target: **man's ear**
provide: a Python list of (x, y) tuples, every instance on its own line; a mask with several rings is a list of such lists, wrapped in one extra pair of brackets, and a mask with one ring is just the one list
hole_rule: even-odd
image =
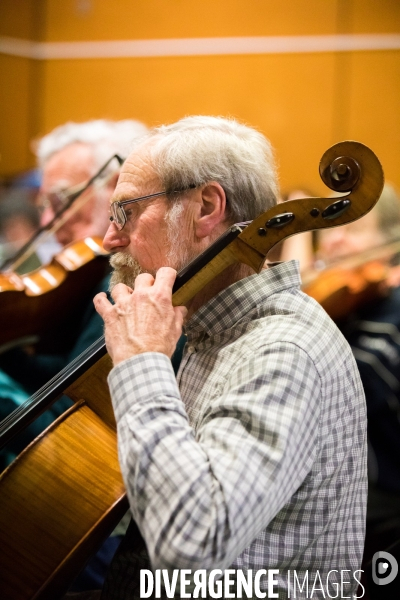
[(209, 182), (201, 191), (201, 195), (195, 220), (195, 233), (198, 238), (203, 238), (208, 236), (221, 224), (226, 220), (226, 195), (224, 190), (220, 184), (216, 182)]

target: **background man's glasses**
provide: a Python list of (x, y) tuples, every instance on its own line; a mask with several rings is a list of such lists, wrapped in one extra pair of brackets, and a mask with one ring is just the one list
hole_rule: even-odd
[(102, 185), (115, 173), (119, 170), (124, 161), (117, 153), (110, 158), (106, 162), (88, 181), (66, 189), (46, 194), (39, 194), (37, 204), (39, 211), (43, 211), (47, 208), (51, 207), (54, 213), (59, 216), (80, 196), (93, 184)]
[(62, 209), (69, 201), (70, 196), (74, 192), (74, 188), (68, 188), (58, 192), (54, 192), (46, 194), (39, 194), (37, 202), (37, 206), (40, 212), (44, 212), (46, 209), (51, 208), (55, 214)]

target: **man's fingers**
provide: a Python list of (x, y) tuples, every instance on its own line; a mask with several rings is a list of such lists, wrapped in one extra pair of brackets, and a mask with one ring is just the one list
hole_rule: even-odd
[(118, 300), (129, 297), (132, 294), (133, 290), (129, 287), (122, 283), (117, 283), (112, 290), (111, 295), (115, 302)]
[(112, 306), (104, 292), (101, 292), (95, 296), (93, 300), (94, 304), (96, 310), (104, 320), (105, 316), (109, 310)]
[(177, 274), (176, 270), (170, 267), (162, 267), (157, 271), (154, 286), (154, 287), (158, 288), (169, 289), (172, 293), (172, 290)]
[(142, 273), (137, 276), (135, 280), (135, 285), (134, 283), (135, 290), (137, 290), (141, 288), (147, 288), (152, 286), (154, 282), (154, 278), (151, 274), (147, 273)]
[(182, 324), (187, 316), (188, 310), (185, 306), (176, 306), (178, 307), (174, 307), (175, 314), (178, 315), (181, 320)]

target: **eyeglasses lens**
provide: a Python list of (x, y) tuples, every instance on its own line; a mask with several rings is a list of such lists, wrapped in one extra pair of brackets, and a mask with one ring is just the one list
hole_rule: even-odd
[(120, 206), (118, 202), (114, 202), (111, 206), (111, 209), (113, 220), (120, 231), (126, 223), (126, 219), (125, 214), (123, 207)]

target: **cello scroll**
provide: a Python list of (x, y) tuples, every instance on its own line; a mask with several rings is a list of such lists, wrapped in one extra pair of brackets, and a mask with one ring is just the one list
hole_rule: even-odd
[(346, 141), (337, 144), (328, 149), (321, 158), (319, 170), (323, 181), (332, 189), (336, 191), (338, 186), (336, 175), (337, 170), (345, 172), (340, 185), (348, 188), (349, 193), (339, 199), (327, 198), (306, 198), (293, 200), (274, 206), (248, 224), (239, 224), (243, 229), (241, 233), (214, 257), (205, 261), (200, 261), (202, 255), (193, 261), (192, 273), (189, 264), (185, 269), (185, 283), (178, 289), (174, 286), (173, 302), (175, 306), (185, 304), (201, 289), (228, 266), (237, 262), (246, 264), (258, 272), (262, 269), (269, 251), (278, 243), (290, 236), (307, 231), (343, 225), (359, 219), (372, 209), (380, 197), (384, 183), (383, 169), (376, 155), (366, 146), (358, 142)]

